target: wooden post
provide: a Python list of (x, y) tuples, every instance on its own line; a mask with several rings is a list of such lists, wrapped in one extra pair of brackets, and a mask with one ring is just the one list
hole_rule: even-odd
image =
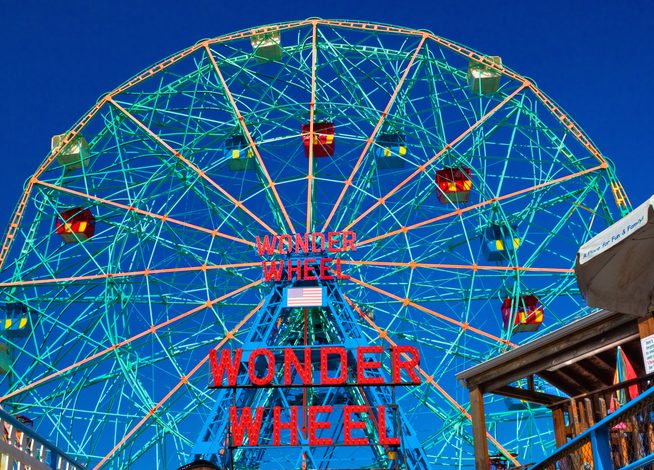
[(583, 431), (581, 425), (579, 417), (579, 413), (576, 401), (572, 398), (570, 401), (570, 416), (569, 414), (570, 425), (572, 432), (572, 438), (576, 437)]
[(592, 427), (595, 423), (595, 411), (593, 406), (593, 402), (588, 398), (584, 398), (585, 407), (586, 415), (586, 419), (588, 423), (588, 427)]
[(567, 442), (567, 431), (564, 416), (564, 412), (562, 407), (557, 407), (552, 410), (552, 414), (554, 427), (555, 442), (557, 447), (561, 447), (563, 445)]
[(470, 398), (472, 428), (473, 432), (475, 459), (475, 466), (476, 470), (490, 470), (488, 447), (486, 431), (484, 403), (483, 402), (483, 391), (476, 387), (469, 390)]

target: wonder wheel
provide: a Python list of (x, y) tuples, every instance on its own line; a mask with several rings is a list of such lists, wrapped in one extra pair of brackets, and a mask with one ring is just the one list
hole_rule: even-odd
[[(577, 248), (629, 207), (608, 162), (573, 121), (531, 81), (506, 68), (499, 57), (482, 55), (429, 32), (370, 23), (311, 19), (256, 28), (202, 41), (158, 63), (106, 95), (67, 132), (52, 139), (52, 152), (28, 181), (2, 245), (1, 404), (6, 411), (32, 419), (36, 430), (83, 464), (173, 468), (199, 457), (240, 468), (473, 467), (467, 391), (456, 382), (454, 374), (587, 313), (571, 269)], [(219, 391), (209, 389), (209, 349), (269, 347), (265, 336), (253, 344), (265, 317), (284, 296), (274, 328), (303, 339), (290, 344), (327, 344), (332, 332), (355, 331), (360, 345), (409, 345), (419, 350), (418, 386), (398, 388), (393, 399), (401, 412), (402, 445), (394, 453), (373, 442), (365, 452), (356, 447), (313, 447), (300, 439), (299, 448), (272, 448), (270, 426), (263, 425), (258, 449), (225, 450), (225, 430), (217, 428)], [(488, 402), (489, 448), (516, 462), (529, 462), (552, 446), (547, 411), (520, 403)], [(257, 239), (318, 233), (326, 239), (331, 231), (336, 245), (350, 239), (355, 245), (329, 254), (332, 269), (312, 282), (264, 280), (262, 261), (290, 262), (281, 244), (261, 255)], [(309, 285), (325, 287), (333, 313), (327, 326), (325, 307), (295, 308), (282, 290)], [(321, 403), (326, 393), (300, 391), (302, 405)], [(362, 388), (343, 400), (365, 405), (371, 394)], [(292, 405), (299, 392), (284, 391), (283, 404)], [(337, 261), (343, 279), (327, 280)], [(385, 356), (381, 374), (392, 374)], [(330, 430), (336, 440), (337, 415)]]

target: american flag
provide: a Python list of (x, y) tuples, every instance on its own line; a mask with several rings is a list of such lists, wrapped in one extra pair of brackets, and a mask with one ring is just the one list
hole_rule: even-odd
[(286, 307), (300, 307), (323, 306), (323, 287), (311, 287), (307, 288), (286, 288)]

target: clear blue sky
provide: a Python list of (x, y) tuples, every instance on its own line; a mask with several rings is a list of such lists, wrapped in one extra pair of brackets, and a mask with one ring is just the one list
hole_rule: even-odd
[(650, 38), (654, 25), (654, 1), (634, 0), (626, 6), (606, 1), (573, 1), (521, 2), (488, 0), (481, 2), (420, 0), (405, 2), (346, 0), (313, 2), (307, 1), (149, 1), (12, 1), (0, 1), (0, 35), (2, 54), (0, 117), (0, 147), (4, 165), (0, 175), (0, 225), (3, 233), (25, 182), (48, 153), (51, 135), (69, 129), (95, 102), (97, 98), (155, 62), (202, 39), (264, 24), (308, 17), (363, 19), (428, 30), (484, 53), (502, 56), (505, 64), (521, 74), (530, 77), (580, 124), (602, 152), (616, 163), (618, 174), (635, 206), (654, 192), (650, 180), (654, 172), (648, 110), (654, 109), (654, 53)]

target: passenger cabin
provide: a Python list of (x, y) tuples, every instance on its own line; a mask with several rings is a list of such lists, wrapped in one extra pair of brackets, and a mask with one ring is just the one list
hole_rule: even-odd
[[(512, 329), (513, 333), (526, 332), (532, 332), (537, 330), (541, 325), (544, 319), (544, 309), (538, 298), (533, 295), (527, 295), (515, 299), (507, 298), (503, 301), (501, 310), (504, 327), (507, 331)], [(510, 325), (513, 312), (515, 312), (513, 326)]]
[(313, 142), (311, 142), (310, 133), (310, 123), (303, 124), (301, 129), (302, 135), (302, 139), (306, 156), (309, 158), (310, 148), (313, 147), (313, 157), (331, 157), (334, 155), (335, 145), (334, 126), (333, 122), (314, 122), (314, 131)]
[(15, 337), (26, 336), (31, 330), (30, 315), (30, 311), (26, 305), (20, 302), (7, 302), (0, 313), (0, 321), (5, 335)]
[(73, 243), (86, 240), (93, 237), (95, 229), (95, 219), (90, 210), (77, 207), (59, 213), (56, 223), (56, 233), (61, 236), (64, 243)]
[(226, 141), (225, 145), (226, 155), (228, 159), (229, 157), (228, 164), (230, 171), (239, 171), (252, 170), (256, 168), (256, 160), (254, 157), (254, 151), (249, 146), (246, 137), (240, 133), (229, 137)]
[[(59, 164), (65, 167), (66, 171), (88, 166), (90, 154), (88, 143), (82, 135), (77, 135), (56, 157)], [(51, 150), (53, 151), (68, 134), (60, 134), (52, 137), (51, 142)]]
[[(473, 93), (485, 95), (497, 92), (500, 83), (501, 73), (494, 69), (480, 62), (471, 59), (468, 66), (467, 77), (468, 84)], [(497, 56), (487, 56), (486, 59), (500, 66), (502, 65), (501, 57)]]
[(404, 165), (403, 157), (407, 154), (406, 141), (405, 136), (400, 133), (393, 133), (388, 132), (380, 134), (376, 141), (377, 145), (374, 150), (374, 153), (378, 168), (383, 169), (387, 169), (402, 168)]
[(256, 58), (259, 63), (271, 61), (280, 61), (282, 56), (282, 51), (280, 34), (278, 31), (274, 31), (252, 36), (251, 40), (251, 44)]
[(467, 167), (455, 168), (457, 167), (447, 167), (436, 171), (436, 178), (437, 192), (440, 203), (444, 204), (452, 203), (469, 202), (470, 192), (473, 186), (472, 182), (471, 169)]
[(485, 228), (482, 245), (482, 251), (485, 257), (489, 261), (507, 261), (515, 252), (520, 245), (520, 238), (516, 236), (517, 230), (515, 226), (499, 225), (495, 224)]

